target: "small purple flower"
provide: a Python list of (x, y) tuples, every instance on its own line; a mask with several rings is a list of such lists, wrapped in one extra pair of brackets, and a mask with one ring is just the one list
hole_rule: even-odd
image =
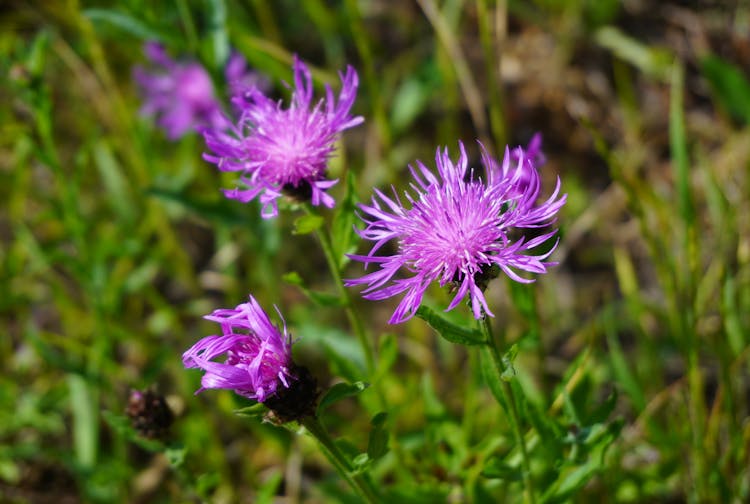
[(225, 67), (225, 77), (229, 95), (234, 101), (235, 97), (242, 96), (256, 88), (262, 91), (269, 89), (269, 83), (265, 76), (261, 74), (248, 69), (246, 59), (238, 52), (234, 51), (230, 56)]
[[(267, 315), (251, 295), (248, 303), (239, 304), (235, 309), (219, 309), (203, 318), (221, 324), (222, 334), (209, 336), (202, 339), (183, 354), (183, 363), (186, 368), (202, 368), (205, 372), (201, 381), (202, 387), (195, 393), (214, 388), (234, 390), (238, 394), (262, 403), (276, 394), (280, 384), (288, 390), (291, 382), (296, 379), (291, 351), (292, 342), (285, 325), (281, 332), (271, 323)], [(223, 363), (212, 361), (222, 355), (227, 355)]]
[(519, 146), (511, 150), (511, 162), (517, 162), (521, 157), (518, 152), (524, 157), (530, 160), (532, 165), (537, 169), (546, 163), (546, 158), (542, 150), (542, 137), (541, 133), (537, 132), (532, 137), (525, 149)]
[(221, 107), (214, 94), (214, 89), (210, 76), (203, 66), (194, 61), (178, 62), (169, 57), (161, 44), (154, 42), (147, 42), (144, 46), (144, 52), (152, 67), (148, 70), (139, 66), (134, 69), (133, 75), (143, 97), (144, 102), (140, 112), (145, 116), (156, 116), (156, 122), (173, 141), (190, 131), (205, 127), (219, 127), (224, 121), (221, 112)]
[[(504, 169), (503, 167), (495, 168), (501, 171), (510, 169), (520, 163), (522, 167), (522, 172), (519, 177), (513, 192), (513, 196), (519, 196), (525, 192), (527, 186), (533, 183), (535, 175), (540, 167), (546, 163), (546, 158), (541, 150), (542, 138), (541, 133), (536, 133), (532, 138), (525, 149), (519, 146), (510, 150), (510, 162)], [(530, 163), (524, 163), (522, 159), (528, 159)], [(491, 158), (490, 162), (497, 165), (495, 160)]]
[(209, 129), (203, 133), (211, 154), (203, 154), (206, 160), (217, 165), (220, 170), (239, 172), (239, 180), (244, 187), (223, 191), (228, 198), (246, 202), (258, 198), (262, 206), (262, 217), (267, 218), (278, 216), (277, 200), (283, 191), (310, 201), (314, 205), (334, 206), (334, 200), (326, 191), (338, 182), (327, 178), (327, 163), (334, 150), (334, 144), (340, 133), (363, 122), (363, 117), (348, 115), (356, 97), (358, 82), (357, 72), (350, 66), (341, 76), (342, 86), (337, 103), (330, 87), (326, 86), (326, 97), (313, 104), (313, 88), (311, 75), (305, 64), (295, 57), (294, 64), (294, 86), (290, 106), (284, 110), (281, 103), (269, 98), (256, 88), (233, 98), (233, 103), (240, 113), (239, 121), (228, 131)]
[[(540, 188), (539, 174), (524, 150), (506, 151), (502, 165), (494, 161), (480, 144), (486, 180), (477, 179), (467, 165), (467, 158), (463, 144), (459, 143), (460, 156), (456, 165), (451, 161), (447, 148), (442, 152), (437, 151), (436, 160), (440, 180), (421, 162), (410, 169), (416, 183), (411, 185), (416, 195), (405, 193), (409, 208), (404, 205), (396, 194), (391, 198), (376, 189), (370, 205), (359, 204), (366, 227), (358, 232), (361, 237), (376, 242), (368, 254), (349, 256), (367, 265), (376, 264), (381, 268), (358, 279), (347, 279), (346, 286), (367, 285), (362, 297), (372, 300), (380, 300), (407, 292), (388, 322), (401, 323), (414, 315), (429, 284), (437, 280), (441, 286), (452, 283), (457, 291), (446, 311), (455, 308), (468, 293), (475, 318), (479, 319), (483, 313), (493, 316), (482, 293), (494, 269), (499, 268), (515, 281), (526, 283), (534, 281), (520, 276), (514, 270), (545, 274), (547, 266), (557, 264), (543, 261), (555, 250), (556, 244), (547, 252), (535, 256), (531, 251), (556, 234), (555, 230), (527, 240), (523, 235), (516, 239), (520, 229), (542, 227), (551, 223), (567, 196), (558, 197), (560, 186), (559, 177), (553, 194), (545, 202), (537, 204)], [(392, 256), (375, 256), (376, 252), (392, 240), (396, 241), (398, 251)], [(413, 276), (393, 280), (394, 276), (403, 268)]]

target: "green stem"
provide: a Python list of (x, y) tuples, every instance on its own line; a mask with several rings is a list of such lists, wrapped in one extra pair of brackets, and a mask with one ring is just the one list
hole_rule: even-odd
[(530, 465), (530, 461), (526, 446), (519, 415), (516, 404), (516, 397), (513, 389), (503, 377), (507, 368), (503, 361), (493, 334), (489, 319), (485, 316), (479, 324), (487, 344), (482, 346), (483, 358), (488, 358), (492, 364), (496, 382), (499, 386), (495, 389), (499, 391), (499, 397), (496, 398), (505, 411), (511, 426), (516, 443), (521, 453), (522, 475), (524, 487), (524, 501), (531, 504), (535, 504), (535, 494)]
[(386, 109), (381, 93), (382, 86), (377, 73), (367, 32), (358, 4), (357, 0), (346, 0), (344, 4), (346, 13), (351, 29), (351, 34), (364, 67), (364, 75), (367, 86), (367, 91), (372, 99), (372, 110), (383, 152), (389, 152), (391, 144), (391, 138)]
[(336, 469), (343, 479), (368, 503), (377, 503), (381, 501), (371, 481), (363, 473), (355, 473), (349, 459), (343, 454), (320, 421), (316, 418), (312, 416), (306, 416), (299, 421), (319, 443), (324, 454)]
[[(369, 341), (364, 325), (353, 307), (352, 300), (349, 292), (344, 285), (336, 257), (335, 257), (328, 232), (323, 226), (315, 231), (317, 235), (325, 256), (335, 283), (343, 301), (348, 320), (359, 341), (363, 351), (368, 377), (372, 378), (375, 371), (374, 353)], [(308, 205), (304, 206), (306, 212), (311, 215), (317, 215), (315, 211)]]

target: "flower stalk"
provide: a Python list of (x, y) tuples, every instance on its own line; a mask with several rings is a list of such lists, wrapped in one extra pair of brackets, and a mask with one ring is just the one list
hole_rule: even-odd
[[(364, 324), (356, 311), (353, 307), (351, 295), (345, 286), (342, 278), (337, 259), (334, 254), (329, 232), (322, 226), (316, 230), (316, 234), (319, 241), (329, 267), (333, 279), (343, 303), (348, 320), (360, 343), (365, 360), (366, 369), (368, 377), (373, 376), (375, 369), (374, 352), (370, 344)], [(319, 215), (308, 203), (303, 206), (307, 215)]]
[(324, 454), (344, 480), (350, 485), (365, 502), (370, 503), (379, 503), (381, 501), (371, 481), (362, 473), (355, 472), (350, 460), (343, 454), (320, 421), (314, 416), (309, 415), (302, 418), (299, 422), (318, 442)]
[[(510, 384), (504, 377), (507, 371), (507, 367), (502, 358), (488, 317), (484, 317), (479, 322), (480, 329), (484, 335), (486, 344), (481, 347), (482, 357), (490, 361), (494, 376), (484, 376), (488, 381), (493, 379), (495, 387), (491, 386), (493, 393), (506, 414), (512, 430), (515, 442), (521, 453), (522, 477), (524, 488), (524, 502), (531, 504), (536, 502), (529, 457), (521, 427), (521, 423), (514, 391)], [(496, 390), (499, 395), (495, 395)]]

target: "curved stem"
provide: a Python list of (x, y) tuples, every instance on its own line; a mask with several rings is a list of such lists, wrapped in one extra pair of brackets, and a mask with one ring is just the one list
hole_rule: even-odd
[[(368, 377), (372, 378), (375, 370), (374, 353), (370, 345), (365, 328), (360, 318), (354, 309), (352, 304), (352, 300), (349, 292), (344, 285), (337, 259), (334, 255), (329, 235), (327, 230), (322, 227), (316, 230), (317, 236), (322, 248), (335, 283), (343, 301), (348, 320), (359, 341), (363, 351)], [(311, 215), (318, 215), (308, 204), (304, 206), (306, 212)]]
[(535, 504), (535, 494), (530, 465), (530, 460), (526, 446), (516, 402), (515, 394), (508, 381), (503, 378), (506, 368), (501, 356), (493, 334), (489, 319), (485, 316), (479, 324), (487, 344), (482, 346), (483, 358), (488, 358), (492, 364), (492, 368), (495, 374), (494, 378), (499, 386), (495, 389), (499, 391), (500, 397), (496, 398), (508, 417), (513, 433), (515, 441), (521, 452), (522, 475), (524, 487), (524, 501), (531, 504)]
[(343, 479), (368, 503), (379, 503), (381, 501), (372, 483), (366, 475), (361, 473), (355, 473), (349, 459), (343, 454), (320, 421), (316, 418), (312, 416), (306, 416), (299, 421), (319, 443), (324, 454), (336, 469)]

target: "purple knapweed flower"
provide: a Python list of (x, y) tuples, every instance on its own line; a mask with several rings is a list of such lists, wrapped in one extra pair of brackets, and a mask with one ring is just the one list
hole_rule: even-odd
[(204, 132), (206, 143), (211, 152), (204, 155), (204, 159), (215, 164), (220, 170), (238, 172), (242, 187), (223, 191), (228, 198), (246, 202), (258, 198), (262, 206), (262, 217), (267, 218), (278, 216), (277, 199), (285, 192), (318, 205), (333, 207), (334, 200), (326, 191), (338, 181), (327, 179), (327, 163), (335, 148), (335, 142), (341, 132), (364, 122), (361, 116), (352, 117), (349, 113), (355, 99), (358, 85), (358, 75), (352, 67), (348, 67), (345, 73), (340, 75), (342, 86), (337, 102), (330, 87), (326, 86), (326, 97), (313, 104), (313, 88), (311, 74), (305, 64), (295, 57), (294, 64), (294, 87), (289, 107), (284, 109), (281, 102), (270, 99), (256, 88), (234, 97), (233, 103), (240, 113), (239, 121), (228, 131), (211, 129)]
[[(524, 192), (527, 185), (533, 183), (534, 174), (538, 173), (538, 169), (546, 163), (546, 158), (541, 149), (542, 141), (541, 133), (536, 133), (529, 142), (526, 148), (516, 147), (510, 150), (510, 163), (504, 168), (501, 166), (494, 169), (505, 170), (514, 169), (521, 161), (522, 171), (517, 180), (514, 195), (520, 195)], [(528, 159), (531, 163), (523, 163), (522, 159)], [(496, 165), (497, 163), (494, 159), (490, 161)]]
[(229, 96), (233, 101), (239, 96), (241, 97), (255, 89), (262, 91), (266, 91), (269, 87), (269, 83), (266, 77), (259, 73), (248, 69), (246, 60), (239, 52), (233, 51), (226, 63), (224, 72)]
[[(241, 304), (233, 309), (219, 309), (203, 318), (220, 324), (222, 333), (203, 338), (183, 354), (183, 363), (186, 368), (199, 368), (205, 371), (201, 381), (202, 387), (196, 393), (206, 389), (230, 389), (243, 396), (263, 403), (276, 394), (281, 385), (288, 389), (292, 381), (296, 379), (291, 351), (292, 342), (285, 325), (281, 332), (271, 323), (267, 315), (251, 295), (248, 302)], [(212, 359), (225, 355), (224, 362), (216, 362)]]
[[(507, 149), (502, 164), (495, 162), (481, 145), (484, 179), (477, 178), (467, 164), (467, 157), (463, 144), (459, 143), (460, 155), (457, 164), (451, 161), (447, 149), (437, 151), (436, 158), (439, 180), (422, 162), (417, 162), (417, 169), (409, 167), (416, 183), (411, 185), (416, 195), (404, 193), (409, 204), (407, 208), (395, 193), (393, 199), (376, 189), (371, 205), (359, 204), (366, 227), (358, 232), (361, 237), (376, 242), (368, 254), (348, 256), (367, 265), (376, 264), (380, 269), (360, 278), (346, 280), (346, 286), (367, 285), (362, 297), (372, 300), (380, 300), (407, 292), (391, 317), (389, 323), (401, 323), (414, 315), (429, 284), (437, 280), (441, 286), (452, 283), (457, 291), (446, 311), (455, 308), (468, 293), (475, 318), (480, 319), (483, 313), (493, 316), (482, 293), (494, 270), (502, 271), (515, 281), (528, 283), (534, 280), (521, 277), (515, 270), (544, 274), (548, 266), (556, 264), (544, 260), (554, 251), (556, 244), (545, 252), (536, 255), (531, 251), (556, 234), (555, 230), (527, 240), (523, 235), (517, 237), (520, 229), (542, 227), (553, 222), (556, 214), (565, 201), (565, 194), (558, 198), (560, 186), (559, 177), (553, 194), (543, 203), (536, 203), (541, 189), (539, 175), (523, 149), (512, 152)], [(374, 254), (392, 240), (396, 242), (397, 252), (388, 257)], [(411, 274), (408, 278), (392, 279), (402, 269)], [(514, 155), (517, 160), (511, 165)]]
[(215, 96), (213, 83), (208, 73), (202, 65), (194, 61), (176, 61), (170, 58), (161, 44), (154, 42), (147, 42), (144, 46), (144, 52), (151, 65), (149, 71), (137, 65), (133, 72), (134, 79), (139, 88), (144, 101), (140, 111), (144, 116), (155, 116), (157, 125), (162, 128), (170, 139), (174, 140), (191, 131), (207, 127), (219, 127), (225, 123), (220, 104)]
[(525, 149), (519, 146), (511, 150), (511, 161), (517, 163), (521, 156), (522, 155), (531, 161), (532, 166), (538, 169), (539, 168), (546, 163), (546, 158), (542, 150), (542, 137), (541, 133), (537, 132), (532, 137)]

